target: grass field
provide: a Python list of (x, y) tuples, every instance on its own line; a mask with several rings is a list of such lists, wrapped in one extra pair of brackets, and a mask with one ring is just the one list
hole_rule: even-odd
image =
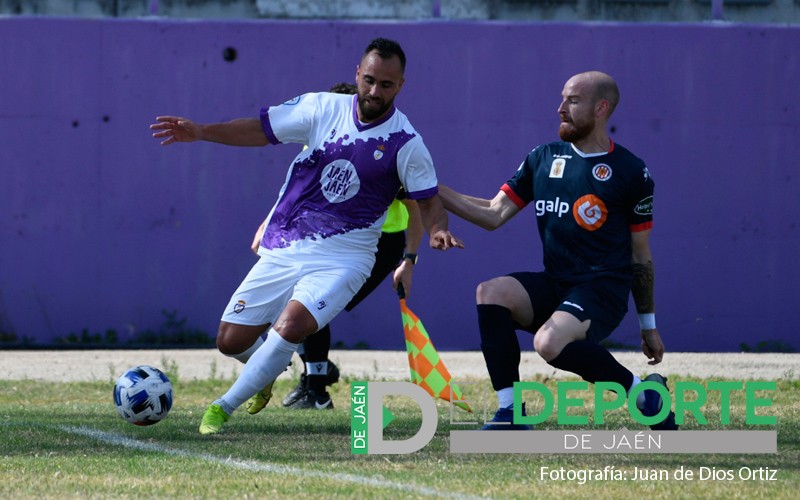
[[(797, 498), (800, 490), (800, 381), (793, 379), (778, 380), (772, 410), (777, 417), (778, 453), (766, 455), (635, 454), (596, 455), (454, 454), (449, 453), (449, 407), (439, 403), (440, 420), (436, 437), (420, 451), (407, 455), (350, 455), (349, 381), (345, 379), (334, 386), (335, 411), (300, 411), (281, 408), (279, 399), (291, 389), (290, 382), (278, 382), (275, 401), (256, 417), (237, 411), (220, 435), (204, 437), (196, 432), (205, 405), (226, 390), (232, 381), (220, 379), (181, 381), (177, 365), (169, 373), (175, 387), (175, 404), (165, 420), (151, 427), (136, 427), (125, 422), (117, 415), (111, 396), (113, 381), (57, 383), (28, 380), (0, 381), (0, 498), (155, 497), (182, 498), (228, 497), (365, 498), (677, 498)], [(682, 467), (698, 474), (704, 466), (707, 471), (776, 470), (775, 480), (705, 480), (681, 481), (674, 478), (650, 481), (610, 480), (571, 481), (541, 477), (541, 468), (573, 470), (602, 469), (608, 465), (632, 475), (633, 467), (664, 470), (671, 476)], [(397, 418), (390, 428), (400, 438), (413, 435), (419, 425), (418, 412), (411, 402), (405, 407), (391, 407)], [(744, 397), (734, 397), (731, 424), (713, 426), (709, 429), (749, 429), (744, 423)], [(603, 429), (637, 428), (624, 411), (611, 412)], [(718, 414), (708, 411), (709, 422), (719, 422)], [(719, 399), (710, 401), (708, 408), (719, 408)], [(555, 429), (555, 422), (547, 422), (541, 428)], [(686, 429), (701, 429), (690, 422)]]

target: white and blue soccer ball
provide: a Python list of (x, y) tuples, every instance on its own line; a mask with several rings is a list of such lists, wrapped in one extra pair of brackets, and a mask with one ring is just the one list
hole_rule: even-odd
[(120, 415), (127, 421), (135, 425), (144, 426), (152, 425), (164, 419), (170, 410), (173, 402), (173, 387), (167, 376), (160, 370), (151, 366), (141, 365), (128, 370), (119, 377), (114, 388), (114, 403)]

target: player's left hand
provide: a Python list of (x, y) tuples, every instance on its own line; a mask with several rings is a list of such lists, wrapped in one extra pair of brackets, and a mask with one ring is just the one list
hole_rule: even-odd
[(665, 349), (659, 333), (657, 329), (641, 330), (642, 350), (649, 360), (648, 364), (655, 365), (662, 361)]
[(450, 248), (464, 248), (464, 245), (462, 241), (447, 230), (440, 230), (430, 235), (430, 247), (439, 250), (446, 250)]

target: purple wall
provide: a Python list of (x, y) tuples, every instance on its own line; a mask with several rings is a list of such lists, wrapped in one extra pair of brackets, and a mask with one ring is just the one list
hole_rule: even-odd
[[(563, 82), (575, 72), (598, 68), (616, 76), (623, 97), (611, 124), (614, 139), (646, 160), (657, 183), (656, 220), (651, 244), (656, 258), (658, 322), (669, 351), (737, 351), (740, 344), (779, 339), (800, 349), (795, 330), (800, 321), (797, 297), (800, 202), (796, 158), (800, 157), (800, 111), (795, 88), (800, 79), (799, 27), (712, 25), (300, 22), (197, 22), (7, 18), (0, 20), (0, 329), (45, 344), (72, 331), (118, 329), (124, 342), (131, 333), (161, 325), (162, 309), (175, 310), (193, 326), (215, 333), (222, 307), (255, 259), (248, 248), (252, 234), (272, 204), (297, 145), (240, 150), (206, 143), (161, 148), (146, 129), (158, 114), (176, 114), (207, 122), (256, 115), (261, 105), (276, 104), (305, 91), (326, 89), (333, 81), (352, 80), (362, 47), (375, 35), (399, 39), (408, 54), (407, 82), (397, 102), (423, 135), (436, 162), (441, 182), (472, 194), (491, 198), (533, 146), (556, 138), (557, 107)], [(450, 226), (468, 245), (464, 251), (422, 251), (410, 306), (422, 319), (439, 349), (478, 349), (473, 289), (482, 280), (515, 270), (541, 268), (541, 252), (531, 209), (492, 234), (453, 218)], [(388, 282), (354, 311), (334, 320), (334, 338), (350, 346), (363, 339), (372, 348), (403, 349), (398, 306)], [(631, 313), (611, 339), (624, 344), (639, 345), (635, 315)], [(239, 52), (234, 63), (223, 60), (223, 48), (232, 46)]]

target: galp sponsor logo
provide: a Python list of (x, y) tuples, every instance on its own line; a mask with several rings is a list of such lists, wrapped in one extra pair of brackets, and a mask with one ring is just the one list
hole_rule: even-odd
[(535, 203), (536, 216), (542, 216), (546, 213), (555, 213), (559, 217), (568, 212), (570, 208), (569, 203), (563, 201), (562, 202), (558, 196), (555, 200), (537, 200)]

